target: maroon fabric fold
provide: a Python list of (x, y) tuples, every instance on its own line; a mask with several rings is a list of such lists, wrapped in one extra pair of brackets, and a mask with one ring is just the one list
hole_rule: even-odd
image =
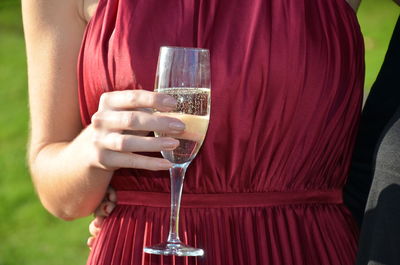
[[(321, 191), (323, 190), (308, 190), (306, 191), (293, 191), (275, 192), (253, 193), (234, 193), (212, 194), (183, 194), (181, 204), (181, 208), (224, 208), (247, 207), (270, 207), (286, 205), (311, 204), (339, 204), (343, 203), (342, 190)], [(170, 207), (170, 193), (143, 192), (139, 191), (127, 191), (119, 190), (117, 193), (117, 203), (123, 205), (129, 205), (155, 207)]]
[[(83, 126), (90, 125), (91, 116), (97, 111), (100, 94), (110, 91), (142, 88), (153, 91), (159, 49), (161, 45), (200, 47), (210, 49), (212, 82), (210, 123), (202, 148), (186, 172), (180, 222), (181, 238), (187, 243), (204, 248), (206, 255), (202, 258), (173, 258), (143, 254), (143, 247), (164, 240), (167, 234), (169, 215), (169, 177), (167, 171), (156, 172), (136, 169), (120, 169), (112, 177), (112, 186), (119, 191), (120, 203), (106, 220), (88, 260), (88, 265), (122, 265), (177, 264), (194, 265), (354, 265), (358, 233), (353, 219), (341, 201), (339, 194), (346, 180), (362, 105), (364, 66), (363, 40), (355, 14), (346, 0), (100, 0), (96, 12), (86, 29), (78, 64), (79, 96)], [(149, 192), (157, 195), (148, 197)]]

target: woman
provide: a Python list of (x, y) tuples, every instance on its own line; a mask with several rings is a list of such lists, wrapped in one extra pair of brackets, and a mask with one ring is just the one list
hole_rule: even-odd
[[(98, 2), (25, 0), (23, 6), (29, 69), (31, 120), (30, 165), (34, 182), (44, 206), (56, 216), (69, 220), (90, 214), (101, 201), (109, 184), (117, 190), (117, 206), (105, 221), (88, 260), (88, 264), (281, 264), (341, 264), (353, 264), (355, 258), (357, 231), (355, 223), (342, 201), (341, 190), (345, 182), (361, 107), (364, 69), (362, 38), (354, 11), (345, 0), (276, 0), (247, 2), (239, 0), (185, 1), (154, 1), (102, 0)], [(212, 106), (210, 126), (203, 147), (189, 168), (185, 179), (184, 193), (191, 193), (192, 202), (182, 201), (181, 220), (183, 241), (206, 250), (203, 258), (174, 258), (142, 254), (143, 246), (161, 241), (165, 236), (169, 213), (169, 180), (166, 170), (172, 165), (166, 160), (146, 154), (175, 148), (179, 143), (171, 138), (154, 138), (147, 136), (150, 131), (162, 131), (179, 134), (184, 130), (184, 124), (178, 120), (146, 113), (142, 108), (153, 108), (164, 112), (173, 109), (176, 103), (172, 98), (151, 92), (159, 48), (163, 45), (204, 47), (210, 49), (212, 69)], [(238, 202), (234, 206), (230, 203), (233, 198)]]

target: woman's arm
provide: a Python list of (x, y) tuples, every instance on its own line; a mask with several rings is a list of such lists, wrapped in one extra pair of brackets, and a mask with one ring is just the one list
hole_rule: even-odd
[[(67, 144), (78, 135), (82, 129), (80, 122), (77, 89), (76, 68), (78, 53), (84, 30), (85, 24), (80, 18), (78, 10), (78, 1), (22, 0), (24, 28), (28, 61), (29, 91), (30, 117), (31, 127), (29, 149), (29, 163), (33, 179), (42, 202), (47, 209), (57, 216), (66, 219), (72, 218), (74, 205), (84, 198), (69, 198), (69, 189), (81, 189), (84, 187), (75, 182), (81, 175), (90, 172), (82, 172), (82, 165), (75, 165), (83, 160), (71, 161), (70, 152), (75, 153), (75, 158), (86, 154), (87, 148), (75, 149), (78, 144), (88, 137), (88, 133), (83, 133), (73, 146)], [(101, 182), (108, 183), (110, 176), (109, 172), (93, 172), (98, 178), (97, 185), (101, 186)], [(84, 215), (89, 209), (82, 209), (82, 213), (77, 215)], [(65, 205), (64, 210), (54, 206), (56, 205)], [(55, 175), (61, 181), (54, 181)], [(90, 209), (91, 201), (86, 204)]]
[(68, 220), (88, 215), (99, 205), (103, 198), (114, 170), (122, 167), (161, 170), (169, 168), (171, 165), (167, 160), (136, 155), (133, 151), (157, 151), (174, 149), (180, 142), (170, 138), (155, 138), (124, 135), (120, 132), (126, 130), (163, 131), (168, 132), (172, 131), (181, 132), (185, 126), (178, 120), (154, 115), (134, 110), (138, 108), (154, 108), (162, 111), (171, 110), (176, 102), (172, 102), (170, 97), (143, 91), (123, 91), (103, 94), (98, 111), (93, 119), (94, 123), (83, 130), (80, 121), (76, 69), (78, 55), (85, 27), (85, 23), (80, 14), (81, 0), (52, 1), (44, 0), (23, 0), (22, 5), (28, 64), (30, 117), (31, 127), (29, 147), (29, 164), (33, 181), (43, 205), (56, 216)]

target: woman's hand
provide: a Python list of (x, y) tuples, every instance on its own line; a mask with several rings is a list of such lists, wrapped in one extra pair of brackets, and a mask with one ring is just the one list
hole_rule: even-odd
[(117, 200), (115, 191), (113, 188), (109, 187), (103, 201), (96, 210), (94, 214), (95, 219), (92, 220), (89, 226), (89, 231), (91, 236), (87, 239), (87, 244), (90, 249), (93, 247), (94, 243), (100, 232), (102, 223), (103, 223), (105, 217), (109, 216), (112, 211), (114, 208)]
[(159, 111), (170, 111), (176, 108), (177, 101), (172, 97), (164, 94), (142, 90), (125, 90), (105, 93), (101, 96), (98, 111), (93, 115), (92, 119), (93, 137), (95, 149), (92, 165), (93, 166), (112, 171), (121, 168), (135, 168), (153, 170), (164, 170), (169, 168), (173, 165), (166, 159), (152, 157), (136, 154), (136, 152), (159, 152), (165, 150), (173, 150), (179, 145), (179, 141), (169, 137), (153, 137), (143, 136), (143, 131), (147, 133), (153, 131), (168, 133), (169, 135), (179, 134), (183, 132), (185, 125), (178, 119), (173, 118), (160, 115), (155, 115), (148, 109), (153, 109)]

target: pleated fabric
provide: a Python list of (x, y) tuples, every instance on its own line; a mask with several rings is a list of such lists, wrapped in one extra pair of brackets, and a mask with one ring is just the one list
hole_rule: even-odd
[[(120, 202), (106, 222), (86, 264), (187, 264), (234, 265), (260, 264), (349, 265), (354, 263), (358, 232), (354, 221), (342, 202), (322, 199), (310, 201), (298, 199), (299, 194), (322, 194), (341, 190), (346, 180), (361, 109), (364, 72), (362, 36), (354, 12), (344, 0), (99, 0), (98, 7), (86, 30), (78, 65), (79, 92), (82, 121), (85, 126), (89, 125), (91, 117), (96, 111), (101, 94), (108, 91), (143, 88), (153, 90), (159, 48), (164, 45), (209, 48), (211, 53), (212, 99), (210, 124), (205, 141), (199, 153), (188, 169), (184, 186), (184, 193), (199, 197), (202, 207), (184, 207), (181, 211), (180, 233), (183, 242), (204, 248), (205, 256), (201, 258), (186, 258), (166, 257), (144, 254), (143, 247), (166, 239), (170, 210), (162, 205), (137, 203), (134, 196), (130, 196), (131, 202)], [(143, 170), (121, 169), (114, 173), (112, 185), (117, 191), (149, 193), (149, 201), (156, 201), (151, 194), (165, 194), (169, 192), (169, 172), (152, 172)], [(205, 198), (210, 195), (239, 194), (236, 206), (201, 199), (203, 193)], [(245, 200), (247, 193), (250, 197), (274, 193), (275, 199), (265, 205)]]

